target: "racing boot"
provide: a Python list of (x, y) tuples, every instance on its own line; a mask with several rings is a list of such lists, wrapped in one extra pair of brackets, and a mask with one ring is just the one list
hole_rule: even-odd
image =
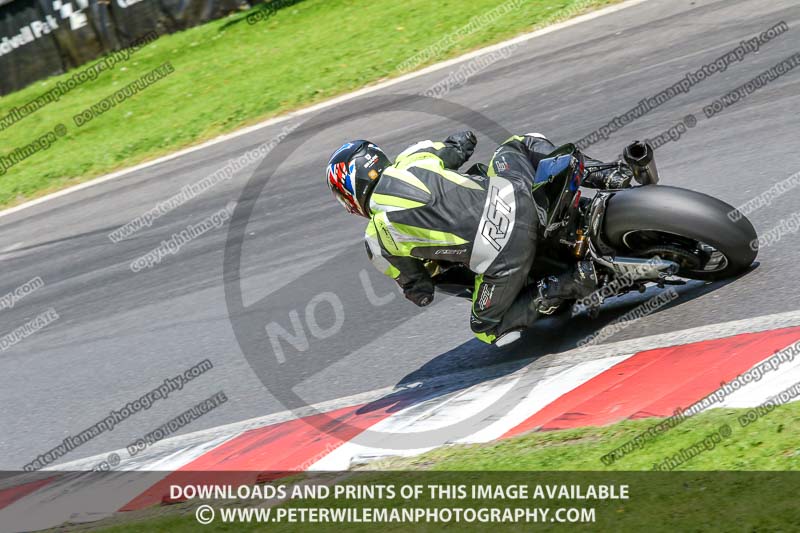
[(594, 265), (591, 261), (582, 261), (577, 263), (575, 269), (571, 271), (558, 276), (552, 275), (541, 280), (538, 284), (538, 291), (534, 301), (534, 305), (539, 314), (548, 315), (553, 314), (566, 299), (579, 299), (587, 296), (597, 289), (598, 281)]

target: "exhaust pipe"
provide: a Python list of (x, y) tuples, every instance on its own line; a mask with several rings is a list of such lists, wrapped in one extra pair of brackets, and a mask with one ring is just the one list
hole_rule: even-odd
[(626, 162), (632, 169), (636, 181), (642, 185), (658, 184), (659, 178), (654, 157), (654, 151), (650, 144), (635, 141), (624, 148), (623, 157)]

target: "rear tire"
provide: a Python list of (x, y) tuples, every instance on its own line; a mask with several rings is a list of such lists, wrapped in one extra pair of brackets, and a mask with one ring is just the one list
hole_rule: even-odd
[(681, 266), (678, 276), (702, 280), (718, 280), (734, 276), (749, 268), (758, 254), (758, 240), (756, 232), (749, 220), (730, 205), (708, 195), (680, 188), (663, 186), (646, 186), (620, 191), (608, 200), (604, 223), (604, 239), (622, 255), (649, 257), (656, 255), (678, 262)]

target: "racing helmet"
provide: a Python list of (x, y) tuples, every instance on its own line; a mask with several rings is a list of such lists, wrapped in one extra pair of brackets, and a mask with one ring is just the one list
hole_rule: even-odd
[(332, 154), (329, 160), (326, 175), (328, 185), (336, 198), (345, 208), (350, 213), (357, 214), (369, 218), (369, 211), (367, 200), (383, 170), (392, 164), (389, 158), (377, 145), (365, 140), (356, 140), (344, 144)]

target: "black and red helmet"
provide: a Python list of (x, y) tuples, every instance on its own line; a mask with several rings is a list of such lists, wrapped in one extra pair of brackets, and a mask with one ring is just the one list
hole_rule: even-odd
[(369, 217), (369, 208), (367, 204), (367, 199), (383, 170), (392, 164), (389, 158), (377, 145), (365, 140), (355, 140), (345, 144), (335, 151), (329, 160), (326, 177), (329, 186), (334, 195), (349, 213)]

